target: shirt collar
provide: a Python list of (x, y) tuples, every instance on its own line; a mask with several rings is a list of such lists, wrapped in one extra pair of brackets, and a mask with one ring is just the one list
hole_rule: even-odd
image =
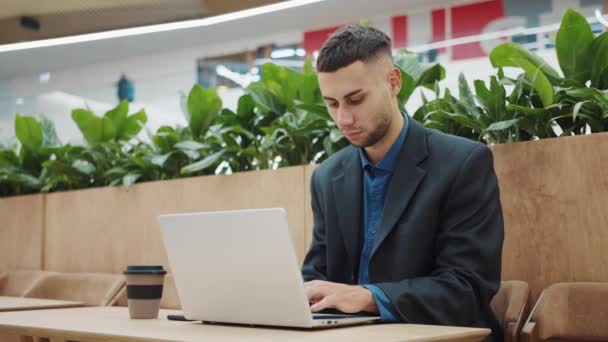
[(398, 155), (404, 143), (409, 127), (409, 122), (410, 118), (406, 115), (402, 113), (404, 117), (404, 123), (403, 128), (397, 140), (393, 144), (389, 150), (386, 154), (378, 163), (374, 165), (368, 158), (363, 148), (359, 148), (359, 152), (363, 169), (374, 168), (381, 169), (389, 172), (393, 172), (396, 166), (397, 160)]

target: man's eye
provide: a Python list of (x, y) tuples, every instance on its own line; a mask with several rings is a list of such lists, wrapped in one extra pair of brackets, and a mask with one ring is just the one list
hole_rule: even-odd
[(364, 98), (359, 98), (355, 99), (351, 99), (350, 102), (350, 103), (355, 105), (359, 104), (363, 102)]
[(335, 102), (330, 102), (332, 103), (328, 103), (327, 105), (332, 108), (335, 108), (339, 105)]

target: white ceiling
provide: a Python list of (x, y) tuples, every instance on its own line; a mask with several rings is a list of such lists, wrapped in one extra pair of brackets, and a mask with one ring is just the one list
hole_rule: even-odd
[[(270, 14), (266, 14), (211, 26), (165, 32), (66, 45), (0, 53), (0, 79), (6, 79), (98, 63), (133, 57), (149, 55), (194, 48), (202, 49), (206, 46), (220, 43), (257, 37), (279, 32), (303, 32), (307, 30), (332, 26), (361, 20), (369, 16), (390, 15), (402, 14), (417, 9), (471, 1), (435, 0), (328, 0), (321, 2)], [(102, 1), (87, 0), (88, 3), (101, 3)], [(125, 3), (127, 0), (115, 0), (114, 3)], [(18, 0), (7, 0), (16, 4)], [(174, 0), (153, 0), (158, 2)], [(128, 0), (130, 1), (148, 1), (146, 0)]]

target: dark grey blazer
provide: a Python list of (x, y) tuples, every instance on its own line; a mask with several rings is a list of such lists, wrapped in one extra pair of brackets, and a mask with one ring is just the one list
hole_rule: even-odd
[[(425, 128), (410, 118), (411, 125), (388, 189), (383, 215), (376, 237), (369, 265), (369, 281), (384, 291), (394, 306), (401, 320), (412, 323), (448, 325), (491, 328), (493, 332), (488, 341), (502, 341), (502, 333), (498, 322), (490, 308), (490, 302), (500, 286), (501, 258), (504, 230), (498, 183), (494, 170), (491, 150), (485, 145)], [(314, 221), (312, 245), (305, 259), (302, 273), (306, 281), (317, 279), (356, 285), (360, 253), (362, 246), (362, 224), (361, 211), (363, 187), (361, 162), (356, 147), (349, 146), (326, 160), (314, 171), (311, 182), (311, 193)]]

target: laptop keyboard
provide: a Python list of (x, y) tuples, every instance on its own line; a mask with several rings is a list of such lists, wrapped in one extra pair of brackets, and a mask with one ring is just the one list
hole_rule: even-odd
[(341, 319), (357, 317), (363, 317), (374, 316), (370, 314), (365, 312), (353, 314), (347, 314), (335, 309), (325, 309), (316, 313), (312, 313), (312, 317), (314, 320), (333, 319)]
[(358, 316), (345, 314), (340, 315), (326, 314), (321, 314), (313, 313), (312, 316), (313, 320), (318, 320), (337, 319), (341, 319), (357, 317)]

